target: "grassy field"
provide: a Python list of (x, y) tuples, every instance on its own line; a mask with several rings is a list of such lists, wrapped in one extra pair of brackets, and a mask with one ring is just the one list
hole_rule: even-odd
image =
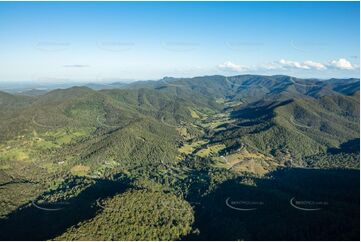
[(245, 148), (236, 153), (225, 156), (214, 157), (216, 167), (223, 168), (234, 171), (234, 172), (241, 173), (245, 172), (252, 173), (256, 175), (264, 175), (269, 172), (273, 170), (278, 166), (279, 166), (275, 160), (260, 153), (249, 152)]
[(193, 142), (189, 144), (187, 143), (183, 145), (183, 146), (178, 149), (178, 151), (182, 154), (190, 154), (198, 147), (207, 143), (209, 143), (205, 140), (200, 140)]
[(210, 145), (206, 148), (199, 150), (196, 154), (197, 156), (202, 157), (206, 157), (216, 155), (218, 155), (218, 152), (222, 150), (227, 147), (223, 144), (216, 144), (214, 145)]
[(92, 131), (92, 129), (79, 129), (75, 130), (71, 129), (62, 128), (49, 131), (42, 133), (38, 133), (35, 129), (30, 133), (26, 135), (19, 136), (16, 138), (0, 144), (0, 161), (9, 161), (13, 160), (22, 161), (35, 161), (42, 157), (48, 151), (59, 148), (65, 144), (69, 144), (79, 138), (88, 136)]
[(195, 119), (200, 119), (201, 118), (198, 113), (194, 110), (190, 108), (189, 109), (191, 113), (191, 117)]
[(88, 174), (90, 170), (90, 167), (89, 166), (81, 165), (76, 165), (71, 168), (71, 173), (76, 176), (84, 176)]

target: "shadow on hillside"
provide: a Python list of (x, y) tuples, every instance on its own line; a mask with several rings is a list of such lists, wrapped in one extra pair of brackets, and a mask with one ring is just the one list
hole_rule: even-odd
[(51, 209), (47, 211), (40, 209), (33, 205), (28, 205), (18, 209), (12, 213), (5, 219), (0, 220), (0, 240), (48, 240), (62, 234), (69, 227), (85, 220), (92, 218), (100, 208), (96, 204), (96, 200), (112, 196), (118, 193), (124, 192), (128, 186), (126, 182), (103, 180), (97, 180), (95, 184), (87, 188), (77, 196), (63, 202), (62, 209), (55, 211), (53, 207), (46, 206)]
[[(256, 179), (257, 186), (250, 186), (241, 184), (239, 179), (228, 181), (218, 186), (216, 190), (201, 199), (199, 205), (195, 207), (195, 221), (194, 228), (199, 231), (184, 238), (186, 240), (359, 240), (360, 211), (359, 207), (360, 201), (359, 171), (351, 170), (322, 170), (300, 169), (289, 169), (272, 172), (272, 179)], [(292, 207), (291, 202), (298, 207)]]
[(263, 102), (257, 103), (253, 106), (249, 107), (247, 107), (231, 112), (231, 118), (240, 119), (238, 118), (245, 119), (256, 119), (267, 120), (273, 116), (274, 115), (273, 110), (278, 107), (286, 105), (292, 102), (292, 100), (285, 100), (287, 101), (279, 102), (272, 102), (267, 104), (261, 103)]
[(339, 148), (330, 148), (326, 151), (329, 153), (333, 154), (337, 154), (342, 152), (349, 153), (354, 153), (359, 152), (360, 148), (360, 138), (356, 138), (356, 139), (349, 140), (341, 144)]

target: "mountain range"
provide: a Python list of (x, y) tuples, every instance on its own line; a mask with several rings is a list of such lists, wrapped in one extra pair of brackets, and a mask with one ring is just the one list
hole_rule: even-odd
[[(129, 229), (119, 232), (113, 239), (213, 239), (217, 237), (206, 237), (196, 228), (211, 229), (199, 222), (191, 207), (192, 200), (208, 198), (210, 194), (231, 181), (240, 180), (241, 186), (254, 187), (258, 183), (278, 176), (278, 172), (290, 169), (328, 170), (337, 169), (353, 171), (359, 171), (360, 80), (355, 78), (320, 80), (281, 76), (240, 75), (236, 76), (208, 76), (189, 78), (176, 78), (166, 77), (157, 81), (141, 81), (124, 84), (114, 83), (104, 88), (98, 85), (78, 86), (47, 91), (33, 90), (17, 94), (0, 91), (0, 192), (3, 199), (0, 214), (4, 219), (0, 221), (0, 228), (9, 229), (22, 223), (19, 218), (31, 223), (33, 210), (28, 206), (33, 201), (62, 202), (78, 198), (89, 190), (94, 194), (97, 189), (94, 184), (109, 184), (103, 181), (119, 182), (128, 189), (125, 193), (113, 194), (102, 202), (109, 205), (122, 201), (126, 204), (126, 216), (136, 216), (128, 199), (135, 197), (146, 200), (136, 206), (148, 206), (153, 210), (159, 209), (157, 203), (145, 201), (153, 197), (159, 202), (169, 199), (185, 209), (186, 216), (176, 213), (173, 223), (158, 225), (160, 238), (156, 236), (156, 231), (146, 233), (149, 224), (134, 234)], [(115, 219), (123, 227), (125, 222), (106, 209), (95, 214), (70, 218), (65, 223), (54, 227), (54, 232), (42, 230), (32, 239), (109, 239), (105, 225), (98, 234), (90, 237), (80, 235), (90, 231), (102, 221)], [(25, 229), (16, 236), (10, 232), (0, 237), (6, 239), (22, 239), (30, 232)], [(156, 216), (147, 210), (143, 219), (133, 221), (140, 228), (143, 220), (149, 221)], [(254, 231), (250, 230), (233, 239), (253, 239)], [(354, 228), (350, 228), (347, 239), (355, 238)], [(168, 220), (169, 210), (163, 208)], [(202, 213), (199, 218), (206, 219)]]

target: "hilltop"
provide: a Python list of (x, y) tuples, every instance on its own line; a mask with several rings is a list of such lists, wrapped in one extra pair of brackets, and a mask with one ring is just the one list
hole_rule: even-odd
[[(196, 236), (197, 231), (191, 229), (193, 222), (206, 230), (210, 229), (196, 219), (208, 217), (193, 213), (192, 202), (210, 198), (231, 181), (235, 181), (248, 189), (275, 177), (284, 169), (359, 169), (359, 124), (360, 114), (359, 79), (303, 79), (286, 76), (241, 75), (229, 77), (221, 76), (209, 76), (190, 78), (166, 78), (156, 81), (143, 81), (103, 88), (82, 86), (39, 92), (12, 94), (0, 91), (0, 192), (3, 199), (0, 215), (9, 218), (9, 223), (3, 222), (6, 230), (14, 227), (11, 223), (32, 222), (34, 209), (32, 201), (52, 203), (71, 201), (82, 204), (82, 196), (88, 197), (85, 202), (99, 208), (83, 215), (65, 216), (64, 221), (48, 231), (39, 231), (38, 239), (71, 238), (83, 238), (80, 234), (93, 228), (99, 222), (114, 219), (123, 227), (125, 216), (136, 215), (129, 200), (131, 196), (169, 198), (187, 211), (187, 218), (177, 217), (175, 222), (183, 226), (161, 225), (152, 232), (130, 233), (130, 227), (117, 233), (116, 239), (157, 239), (155, 232), (161, 230), (162, 238), (179, 239), (184, 236)], [(116, 215), (96, 205), (102, 201), (109, 205), (125, 200), (127, 215)], [(152, 217), (159, 215), (150, 212), (143, 215), (148, 222), (143, 226), (151, 228)], [(137, 205), (154, 210), (158, 205), (151, 201), (145, 201)], [(109, 239), (106, 228), (112, 224), (105, 223), (98, 239)], [(17, 234), (21, 239), (28, 232), (25, 228)], [(170, 208), (158, 207), (165, 214), (171, 213)], [(170, 228), (173, 232), (169, 234), (165, 228)], [(141, 219), (134, 222), (142, 223)]]

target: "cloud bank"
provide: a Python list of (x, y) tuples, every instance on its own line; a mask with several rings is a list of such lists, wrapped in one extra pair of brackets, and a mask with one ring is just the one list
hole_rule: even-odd
[(339, 60), (335, 60), (331, 61), (329, 66), (332, 67), (343, 70), (350, 70), (355, 68), (351, 63), (351, 62), (344, 58), (340, 58)]
[(341, 58), (337, 60), (332, 60), (326, 63), (323, 63), (310, 60), (302, 61), (302, 62), (290, 60), (281, 59), (281, 60), (263, 64), (255, 66), (248, 66), (234, 63), (230, 61), (227, 61), (223, 63), (218, 65), (218, 68), (223, 71), (230, 72), (235, 72), (233, 73), (248, 71), (271, 70), (289, 70), (293, 69), (306, 70), (325, 70), (329, 69), (348, 70), (352, 70), (357, 67), (345, 58)]
[(235, 64), (230, 61), (226, 61), (225, 63), (218, 65), (219, 69), (226, 71), (235, 72), (240, 72), (249, 70), (249, 68), (247, 66)]

